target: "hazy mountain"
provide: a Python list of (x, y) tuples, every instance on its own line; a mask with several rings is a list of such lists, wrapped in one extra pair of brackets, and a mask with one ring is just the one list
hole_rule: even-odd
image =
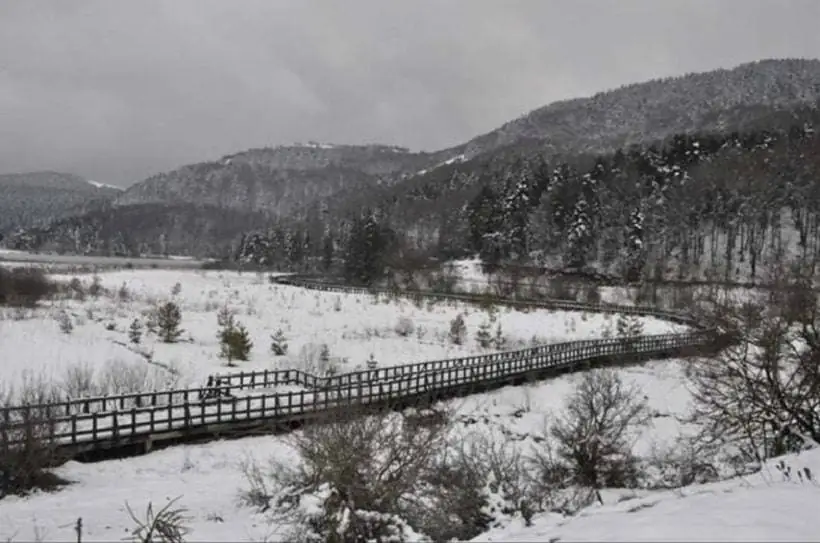
[(223, 157), (217, 161), (184, 166), (176, 170), (154, 176), (131, 187), (115, 200), (117, 206), (152, 203), (205, 205), (240, 210), (259, 211), (273, 215), (283, 215), (311, 201), (321, 198), (326, 198), (343, 189), (366, 190), (377, 185), (394, 183), (403, 176), (431, 165), (437, 160), (437, 155), (411, 152), (402, 148), (378, 145), (359, 146), (310, 143), (306, 145), (296, 145), (271, 148), (254, 149)]
[(0, 175), (0, 234), (18, 229), (47, 224), (51, 221), (95, 209), (117, 196), (121, 191), (115, 188), (90, 182), (76, 175), (47, 171)]

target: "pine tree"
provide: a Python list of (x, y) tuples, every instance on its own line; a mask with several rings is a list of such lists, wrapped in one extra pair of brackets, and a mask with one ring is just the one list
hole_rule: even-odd
[(460, 313), (452, 320), (450, 324), (449, 337), (451, 342), (456, 345), (461, 345), (463, 344), (467, 334), (467, 328), (463, 317)]
[(319, 355), (319, 359), (323, 364), (327, 364), (328, 363), (330, 359), (330, 355), (329, 346), (326, 344), (322, 344)]
[(182, 318), (180, 309), (174, 302), (167, 302), (159, 307), (157, 313), (157, 321), (158, 333), (162, 341), (166, 343), (173, 343), (178, 340), (182, 333), (180, 327)]
[(278, 329), (275, 334), (271, 336), (271, 350), (275, 356), (282, 356), (286, 354), (288, 349), (288, 344), (286, 338), (282, 329)]
[(221, 345), (220, 356), (228, 360), (229, 365), (235, 360), (248, 361), (253, 344), (246, 328), (241, 323), (235, 322), (232, 327), (223, 329), (220, 334), (220, 341)]
[(142, 326), (139, 320), (135, 318), (130, 325), (128, 333), (131, 343), (135, 344), (139, 344), (141, 342), (142, 334)]
[(482, 349), (487, 349), (491, 347), (493, 342), (491, 331), (491, 326), (489, 322), (485, 321), (479, 327), (476, 333), (476, 341)]
[(503, 333), (502, 328), (500, 323), (498, 323), (496, 330), (495, 336), (493, 340), (495, 349), (499, 351), (503, 351), (507, 346), (507, 341)]
[(220, 345), (220, 357), (225, 358), (229, 365), (235, 360), (247, 361), (253, 344), (245, 327), (236, 321), (234, 313), (225, 305), (217, 314), (217, 321), (220, 328), (217, 335)]
[(346, 279), (365, 285), (369, 285), (382, 278), (384, 274), (387, 257), (395, 245), (395, 233), (377, 217), (378, 213), (367, 210), (352, 222), (345, 252), (344, 273)]

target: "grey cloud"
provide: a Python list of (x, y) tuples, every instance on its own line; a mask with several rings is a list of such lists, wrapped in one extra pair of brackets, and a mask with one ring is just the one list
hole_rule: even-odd
[(599, 0), (389, 0), (270, 0), (77, 1), (7, 0), (0, 4), (0, 172), (51, 169), (74, 172), (97, 180), (127, 185), (152, 173), (250, 147), (310, 140), (395, 143), (422, 150), (454, 145), (553, 100), (581, 96), (634, 81), (729, 66), (763, 57), (820, 57), (820, 36), (814, 28), (820, 19), (820, 1), (691, 0)]

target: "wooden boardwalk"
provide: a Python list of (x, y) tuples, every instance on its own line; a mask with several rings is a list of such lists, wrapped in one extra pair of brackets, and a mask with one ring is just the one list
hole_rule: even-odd
[[(66, 458), (98, 458), (147, 452), (157, 446), (289, 428), (340, 409), (406, 407), (536, 379), (541, 379), (592, 366), (696, 354), (718, 349), (721, 338), (714, 330), (704, 329), (689, 316), (651, 308), (561, 301), (497, 300), (501, 303), (536, 308), (646, 315), (692, 326), (686, 333), (566, 342), (497, 353), (379, 368), (324, 377), (297, 370), (243, 372), (218, 376), (220, 384), (210, 389), (192, 388), (69, 400), (57, 403), (8, 407), (0, 410), (0, 449), (17, 446), (31, 438), (33, 432), (57, 446)], [(375, 290), (322, 283), (307, 278), (287, 277), (278, 279), (278, 283), (326, 291), (371, 293)], [(483, 301), (480, 296), (411, 292), (402, 294), (440, 300)]]

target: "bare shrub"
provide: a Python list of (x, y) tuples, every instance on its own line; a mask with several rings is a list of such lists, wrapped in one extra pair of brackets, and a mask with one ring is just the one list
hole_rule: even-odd
[(87, 294), (84, 286), (81, 280), (77, 277), (73, 277), (68, 285), (68, 292), (71, 297), (77, 300), (81, 301), (85, 300), (86, 294)]
[(398, 318), (398, 319), (394, 327), (396, 334), (402, 337), (409, 337), (415, 331), (415, 327), (413, 321), (408, 316), (402, 316)]
[(153, 509), (153, 503), (149, 502), (145, 513), (142, 517), (138, 517), (126, 501), (125, 507), (128, 514), (135, 525), (128, 540), (140, 543), (182, 543), (189, 530), (187, 524), (191, 519), (187, 514), (187, 509), (180, 507), (173, 507), (180, 497), (171, 500), (161, 509), (155, 513)]
[(100, 394), (126, 394), (161, 389), (174, 383), (176, 378), (171, 370), (156, 366), (131, 363), (117, 359), (106, 365), (96, 377), (96, 388)]
[(297, 368), (309, 373), (324, 376), (338, 373), (340, 360), (330, 355), (329, 347), (325, 344), (307, 343), (300, 350), (297, 356), (296, 364)]
[(88, 289), (88, 294), (94, 297), (98, 297), (105, 294), (105, 290), (102, 285), (101, 278), (95, 274), (92, 279), (91, 284)]
[(118, 299), (122, 302), (126, 302), (131, 300), (131, 294), (125, 282), (123, 282), (117, 292)]
[(569, 300), (573, 301), (577, 300), (578, 295), (576, 291), (568, 280), (560, 278), (553, 278), (549, 280), (547, 288), (547, 293), (550, 298), (561, 300)]
[(601, 294), (598, 285), (593, 283), (589, 283), (584, 285), (583, 292), (583, 297), (585, 302), (591, 304), (600, 304), (602, 300), (601, 299)]
[(55, 318), (58, 324), (60, 331), (66, 334), (71, 334), (74, 329), (74, 325), (71, 316), (65, 310), (61, 310)]
[[(476, 456), (479, 450), (486, 458), (487, 452), (476, 442), (473, 447), (454, 447), (449, 414), (434, 412), (430, 415), (370, 414), (349, 411), (333, 419), (327, 419), (288, 436), (287, 441), (299, 461), (272, 461), (263, 469), (252, 460), (242, 465), (248, 484), (239, 497), (243, 503), (271, 512), (277, 520), (287, 522), (293, 527), (289, 539), (304, 541), (404, 541), (409, 539), (466, 540), (486, 530), (492, 520), (487, 493), (489, 469)], [(499, 463), (494, 468), (507, 481), (507, 465)]]
[(60, 396), (57, 390), (41, 379), (35, 379), (25, 375), (21, 388), (0, 390), (0, 498), (12, 494), (25, 494), (34, 489), (51, 490), (68, 482), (48, 470), (61, 463), (56, 445), (55, 435), (58, 430), (57, 414), (52, 412), (49, 404), (59, 400)]
[(10, 269), (0, 266), (0, 305), (25, 306), (33, 306), (39, 301), (56, 293), (57, 287), (46, 275), (42, 270), (35, 268), (16, 268)]
[(417, 521), (420, 531), (427, 534), (435, 534), (437, 540), (465, 539), (476, 535), (499, 523), (501, 519), (519, 516), (529, 525), (535, 512), (529, 480), (527, 463), (519, 448), (504, 436), (476, 433), (468, 436), (451, 439), (451, 446), (438, 459), (425, 482), (432, 493), (422, 496), (421, 502), (434, 506), (412, 512), (408, 517)]
[(702, 446), (697, 439), (679, 438), (672, 446), (665, 448), (655, 448), (649, 458), (644, 469), (647, 479), (643, 486), (652, 489), (668, 489), (684, 487), (694, 484), (703, 484), (720, 480), (735, 473), (727, 473), (721, 467), (719, 460), (718, 452)]
[(94, 368), (87, 364), (80, 364), (66, 368), (62, 381), (61, 386), (69, 398), (91, 397), (99, 394), (98, 386), (95, 380), (95, 375)]
[(632, 450), (637, 431), (648, 423), (648, 414), (643, 394), (637, 387), (625, 385), (617, 373), (610, 370), (593, 370), (583, 374), (565, 405), (563, 415), (557, 419), (542, 437), (542, 445), (534, 450), (532, 459), (541, 480), (547, 487), (558, 489), (576, 487), (596, 491), (605, 487), (629, 488), (637, 485), (639, 480), (638, 461)]

